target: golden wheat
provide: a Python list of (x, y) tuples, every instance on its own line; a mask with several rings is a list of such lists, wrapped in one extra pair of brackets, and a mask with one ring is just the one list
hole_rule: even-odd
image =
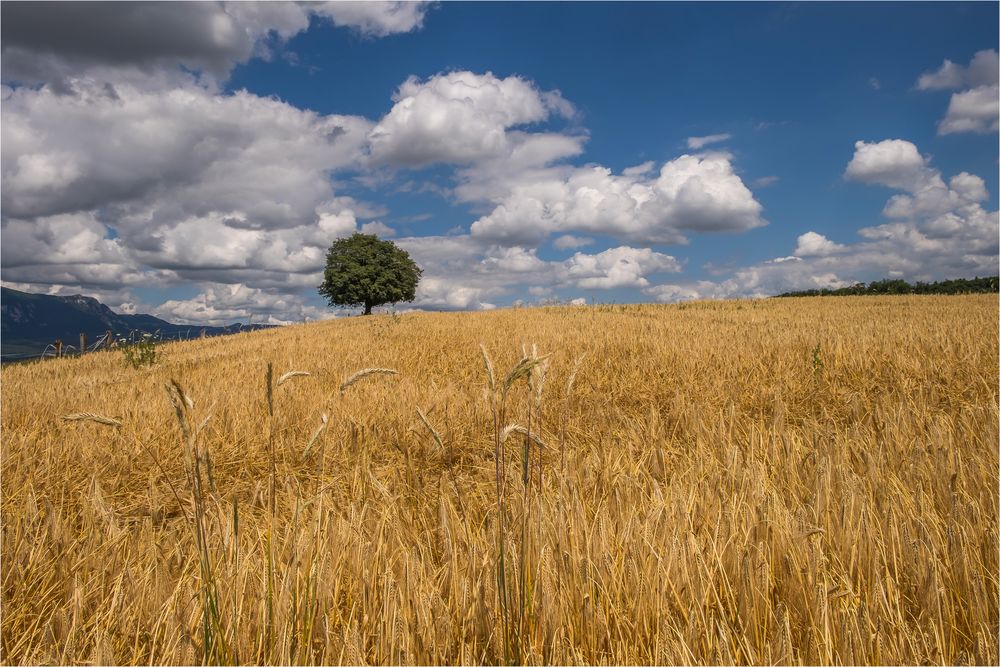
[[(160, 364), (136, 371), (113, 351), (2, 368), (2, 607), (0, 646), (3, 663), (195, 664), (205, 662), (328, 664), (342, 663), (751, 664), (998, 663), (998, 312), (996, 296), (801, 299), (627, 306), (571, 307), (353, 318), (166, 345)], [(346, 388), (393, 369), (393, 380)], [(272, 368), (297, 368), (276, 378)]]

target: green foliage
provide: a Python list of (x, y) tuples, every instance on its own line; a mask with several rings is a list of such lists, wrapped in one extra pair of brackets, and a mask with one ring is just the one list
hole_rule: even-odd
[(812, 351), (812, 364), (814, 375), (819, 375), (822, 373), (824, 364), (823, 363), (821, 355), (821, 347), (818, 342)]
[(389, 303), (412, 301), (422, 272), (406, 251), (402, 250), (389, 241), (379, 240), (377, 236), (355, 233), (352, 237), (336, 240), (328, 251), (323, 283), (319, 288), (319, 293), (327, 298), (331, 306), (364, 307), (364, 314), (370, 314), (372, 308)]
[(118, 345), (122, 351), (125, 362), (133, 368), (139, 368), (148, 365), (154, 365), (157, 360), (156, 342), (151, 334), (146, 333), (137, 339), (132, 337), (129, 339), (119, 338)]
[(849, 287), (833, 289), (815, 289), (782, 293), (779, 297), (874, 295), (915, 294), (957, 294), (980, 293), (997, 293), (1000, 276), (969, 279), (954, 279), (930, 283), (918, 282), (912, 285), (901, 279), (875, 281), (869, 284), (857, 283)]

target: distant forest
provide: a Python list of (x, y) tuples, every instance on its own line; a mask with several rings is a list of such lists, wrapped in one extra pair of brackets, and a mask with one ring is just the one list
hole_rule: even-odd
[(888, 279), (869, 283), (857, 283), (852, 286), (834, 289), (815, 289), (782, 293), (779, 297), (824, 296), (879, 295), (917, 294), (958, 294), (981, 293), (998, 293), (999, 276), (968, 279), (955, 279), (929, 283), (921, 282), (911, 284), (903, 280), (892, 280)]

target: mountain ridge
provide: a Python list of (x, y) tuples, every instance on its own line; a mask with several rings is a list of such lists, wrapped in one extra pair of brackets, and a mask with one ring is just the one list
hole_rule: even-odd
[(95, 298), (83, 295), (58, 296), (19, 291), (8, 287), (0, 287), (0, 354), (7, 360), (40, 356), (46, 347), (58, 339), (75, 347), (82, 332), (92, 343), (110, 331), (116, 336), (128, 336), (134, 333), (158, 334), (163, 338), (190, 338), (200, 336), (203, 330), (207, 336), (226, 335), (241, 331), (268, 328), (274, 325), (249, 325), (238, 323), (222, 326), (204, 326), (175, 324), (148, 314), (118, 314)]

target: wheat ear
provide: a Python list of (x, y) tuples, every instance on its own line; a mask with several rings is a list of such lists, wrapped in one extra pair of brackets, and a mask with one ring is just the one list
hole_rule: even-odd
[(123, 423), (118, 419), (103, 416), (93, 413), (83, 412), (64, 415), (60, 418), (64, 421), (90, 421), (110, 426), (120, 427)]
[(349, 387), (358, 382), (368, 377), (381, 374), (386, 375), (393, 375), (397, 374), (397, 370), (386, 368), (367, 368), (358, 371), (349, 377), (341, 384), (339, 388), (342, 393), (344, 391)]

